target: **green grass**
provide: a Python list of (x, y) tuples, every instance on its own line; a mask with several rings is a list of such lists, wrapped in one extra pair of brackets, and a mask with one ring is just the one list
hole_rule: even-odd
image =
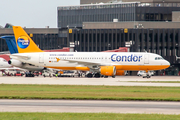
[(17, 85), (11, 84), (13, 85), (5, 84), (0, 84), (0, 99), (76, 99), (87, 100), (85, 99), (94, 100), (141, 100), (162, 101), (180, 101), (180, 87), (147, 87), (139, 86), (141, 87), (135, 86), (92, 86), (66, 85)]
[(173, 115), (155, 114), (125, 114), (107, 113), (18, 113), (10, 112), (6, 112), (4, 113), (0, 113), (0, 119), (3, 120), (179, 120), (180, 116), (180, 115)]
[(180, 83), (180, 81), (129, 81), (127, 82), (132, 82), (145, 83)]

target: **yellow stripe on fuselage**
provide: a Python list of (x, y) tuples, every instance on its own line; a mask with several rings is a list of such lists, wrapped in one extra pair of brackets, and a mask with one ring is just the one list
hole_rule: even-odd
[[(116, 70), (128, 70), (132, 71), (147, 70), (158, 70), (165, 69), (169, 67), (169, 65), (114, 65), (116, 68)], [(56, 69), (67, 70), (75, 70), (88, 71), (91, 69), (87, 67), (56, 67), (50, 66), (46, 66), (44, 67)]]
[(116, 70), (128, 70), (132, 71), (147, 70), (158, 70), (165, 69), (169, 67), (169, 65), (122, 65), (118, 66), (120, 65), (114, 65), (116, 66)]

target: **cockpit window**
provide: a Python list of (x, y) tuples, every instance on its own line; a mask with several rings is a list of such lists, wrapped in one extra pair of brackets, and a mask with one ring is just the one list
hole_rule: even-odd
[(8, 61), (4, 60), (2, 61), (6, 62)]
[(161, 57), (155, 57), (155, 60), (163, 60), (163, 58)]

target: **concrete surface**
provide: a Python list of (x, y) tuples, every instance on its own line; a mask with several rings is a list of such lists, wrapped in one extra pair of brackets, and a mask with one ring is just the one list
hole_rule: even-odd
[(165, 114), (180, 114), (180, 103), (178, 102), (154, 102), (134, 101), (114, 101), (86, 100), (0, 100), (0, 112), (64, 112), (87, 113), (97, 113), (101, 112), (114, 113), (144, 113), (148, 114), (152, 113)]
[[(110, 77), (108, 78), (79, 78), (57, 77), (59, 78), (53, 77), (51, 78), (47, 77), (45, 78), (41, 76), (32, 78), (22, 77), (14, 77), (6, 76), (4, 77), (0, 77), (0, 84), (41, 84), (60, 85), (101, 85), (120, 86), (167, 86), (176, 87), (180, 87), (180, 83), (151, 83), (151, 81), (180, 81), (180, 76), (153, 76), (149, 79), (136, 76), (119, 76), (115, 78)], [(150, 81), (147, 83), (143, 83), (137, 82), (135, 81)], [(133, 82), (134, 80), (135, 82)]]

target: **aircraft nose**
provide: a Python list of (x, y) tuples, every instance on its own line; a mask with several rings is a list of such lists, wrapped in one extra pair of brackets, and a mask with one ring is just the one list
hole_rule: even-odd
[(166, 65), (169, 67), (170, 66), (170, 62), (166, 60), (165, 62), (165, 66)]

